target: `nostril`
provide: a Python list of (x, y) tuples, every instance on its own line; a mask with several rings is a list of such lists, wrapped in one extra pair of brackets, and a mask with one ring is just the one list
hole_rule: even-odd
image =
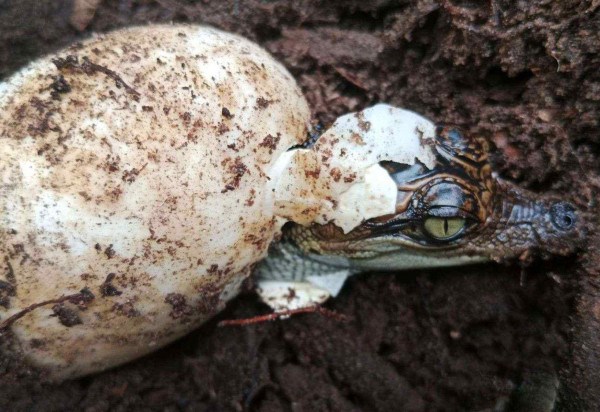
[(574, 207), (570, 204), (566, 202), (560, 202), (555, 204), (551, 207), (550, 212), (551, 218), (553, 223), (558, 229), (565, 230), (571, 229), (575, 225), (576, 221), (576, 211)]

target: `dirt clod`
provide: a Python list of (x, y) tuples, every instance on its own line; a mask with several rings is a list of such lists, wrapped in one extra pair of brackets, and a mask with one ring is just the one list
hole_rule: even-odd
[(52, 307), (52, 310), (63, 326), (70, 327), (83, 323), (82, 322), (77, 312), (63, 304), (57, 304)]
[(119, 296), (123, 293), (117, 289), (112, 282), (114, 279), (116, 275), (115, 273), (109, 273), (106, 278), (105, 280), (100, 287), (100, 292), (103, 297), (115, 296)]
[[(264, 306), (252, 295), (241, 296), (211, 322), (185, 338), (139, 361), (87, 378), (58, 385), (42, 384), (20, 364), (0, 356), (0, 410), (244, 410), (259, 411), (306, 410), (384, 411), (393, 410), (488, 410), (509, 398), (514, 388), (526, 381), (530, 370), (562, 370), (563, 386), (585, 395), (583, 410), (600, 410), (597, 379), (580, 371), (599, 360), (600, 344), (593, 339), (598, 328), (572, 329), (571, 320), (598, 313), (593, 292), (576, 298), (582, 288), (600, 290), (598, 249), (592, 248), (579, 257), (532, 263), (521, 286), (521, 267), (489, 264), (453, 269), (409, 271), (399, 274), (366, 274), (353, 278), (327, 307), (355, 319), (345, 324), (311, 314), (247, 327), (215, 328), (219, 320), (248, 318), (264, 313)], [(81, 34), (148, 22), (199, 22), (247, 36), (272, 52), (298, 80), (319, 122), (327, 126), (338, 116), (381, 101), (409, 109), (442, 123), (453, 124), (496, 145), (490, 156), (499, 175), (532, 190), (561, 196), (584, 210), (598, 196), (600, 139), (600, 3), (591, 1), (517, 2), (497, 1), (477, 2), (436, 0), (316, 2), (260, 1), (136, 1), (106, 0), (94, 3), (93, 13), (72, 16), (72, 0), (9, 0), (0, 2), (0, 75), (5, 76), (30, 60), (78, 40)], [(55, 100), (69, 91), (69, 70), (80, 70), (91, 76), (106, 76), (134, 100), (138, 93), (120, 78), (118, 67), (105, 68), (81, 57), (56, 62), (60, 73), (51, 86)], [(226, 165), (232, 178), (223, 184), (223, 192), (234, 191), (247, 171), (241, 158)], [(190, 126), (193, 120), (185, 107), (171, 107), (167, 101), (146, 112), (181, 113), (181, 123)], [(172, 295), (167, 302), (176, 318), (192, 305)], [(51, 110), (32, 127), (32, 133), (42, 133), (53, 127)], [(191, 310), (214, 311), (216, 297), (209, 294)], [(130, 302), (114, 306), (117, 315), (136, 316), (135, 306)], [(249, 102), (268, 112), (271, 95)], [(222, 110), (223, 123), (215, 133), (228, 133), (228, 111)], [(117, 262), (113, 248), (95, 245), (97, 250)], [(110, 297), (119, 290), (107, 279), (103, 286)], [(589, 233), (598, 233), (594, 216)], [(0, 300), (9, 297), (6, 287), (0, 291)], [(138, 176), (130, 170), (124, 181)], [(266, 140), (264, 145), (276, 144), (275, 138)]]

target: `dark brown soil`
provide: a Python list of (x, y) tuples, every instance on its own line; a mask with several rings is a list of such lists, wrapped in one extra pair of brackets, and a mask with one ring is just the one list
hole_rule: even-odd
[[(336, 411), (463, 410), (480, 411), (505, 401), (516, 387), (547, 371), (562, 370), (564, 394), (581, 394), (583, 400), (574, 409), (599, 410), (600, 362), (600, 279), (597, 235), (590, 223), (591, 245), (588, 251), (571, 258), (534, 263), (521, 277), (521, 267), (490, 264), (459, 269), (411, 271), (394, 275), (367, 274), (353, 278), (327, 307), (352, 318), (344, 323), (315, 314), (255, 326), (218, 328), (215, 321), (261, 314), (268, 311), (252, 293), (238, 298), (214, 321), (164, 350), (114, 370), (57, 386), (42, 383), (8, 359), (0, 359), (0, 410), (39, 410), (179, 410)], [(493, 160), (499, 174), (532, 190), (561, 196), (584, 208), (591, 206), (598, 188), (600, 132), (600, 5), (599, 1), (420, 0), (324, 1), (250, 0), (104, 0), (83, 33), (72, 27), (71, 0), (0, 0), (0, 76), (5, 76), (32, 59), (95, 31), (154, 21), (202, 22), (245, 35), (261, 44), (277, 56), (301, 83), (319, 121), (327, 126), (337, 115), (381, 101), (414, 110), (439, 122), (454, 123), (494, 143)]]

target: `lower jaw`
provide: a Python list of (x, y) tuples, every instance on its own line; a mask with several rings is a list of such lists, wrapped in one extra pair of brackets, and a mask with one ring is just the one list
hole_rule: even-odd
[(411, 251), (401, 252), (397, 251), (392, 253), (385, 253), (374, 257), (363, 259), (350, 259), (352, 267), (360, 271), (374, 270), (385, 271), (392, 271), (414, 269), (457, 266), (469, 264), (474, 264), (489, 261), (489, 259), (481, 256), (465, 256), (439, 257), (409, 252)]

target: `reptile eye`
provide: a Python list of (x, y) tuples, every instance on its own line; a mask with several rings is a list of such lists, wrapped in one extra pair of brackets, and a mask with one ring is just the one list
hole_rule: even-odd
[(430, 236), (437, 240), (450, 240), (460, 234), (466, 226), (466, 219), (458, 217), (427, 217), (424, 222), (424, 229)]

